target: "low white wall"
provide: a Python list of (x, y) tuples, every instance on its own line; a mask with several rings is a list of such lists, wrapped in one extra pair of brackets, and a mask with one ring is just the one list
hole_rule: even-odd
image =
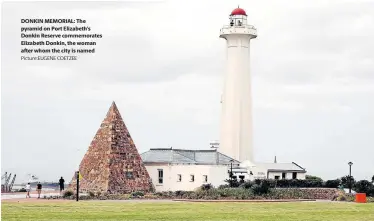
[[(220, 185), (225, 184), (224, 180), (229, 178), (228, 172), (228, 167), (220, 165), (156, 165), (146, 165), (146, 168), (150, 176), (155, 187), (157, 192), (164, 191), (176, 191), (178, 190), (191, 191), (195, 189), (203, 184), (209, 183), (216, 187)], [(159, 169), (163, 169), (163, 183), (161, 184), (159, 183), (158, 174)], [(182, 175), (182, 180), (178, 182), (178, 174)], [(190, 175), (194, 175), (194, 180), (192, 183), (190, 180)], [(206, 175), (208, 180), (204, 183), (204, 175)]]
[[(269, 179), (275, 179), (275, 176), (279, 176), (279, 179), (282, 179), (282, 172), (269, 172)], [(297, 175), (297, 179), (300, 179), (301, 180), (305, 179), (305, 173), (299, 173), (298, 171)], [(290, 172), (285, 172), (286, 174), (286, 179), (291, 179), (293, 178), (292, 174), (294, 173)]]

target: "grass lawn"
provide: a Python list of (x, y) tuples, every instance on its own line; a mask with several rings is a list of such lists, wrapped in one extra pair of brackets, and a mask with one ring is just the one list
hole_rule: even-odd
[(224, 221), (233, 220), (264, 220), (268, 221), (281, 220), (290, 221), (295, 220), (299, 221), (304, 220), (336, 221), (351, 220), (364, 221), (374, 220), (374, 203), (362, 204), (348, 203), (316, 202), (278, 203), (199, 203), (177, 202), (120, 202), (98, 201), (83, 201), (79, 202), (71, 201), (67, 201), (59, 202), (50, 200), (50, 202), (2, 202), (2, 212), (1, 216), (2, 220), (15, 220), (19, 221), (26, 220), (62, 220), (66, 221), (75, 220), (169, 220), (173, 221), (180, 220), (202, 221), (209, 220), (220, 220)]

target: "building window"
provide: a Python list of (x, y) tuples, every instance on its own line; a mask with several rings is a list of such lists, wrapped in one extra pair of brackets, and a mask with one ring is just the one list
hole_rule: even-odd
[(275, 180), (279, 180), (280, 176), (275, 176), (275, 178), (274, 176)]
[(286, 179), (286, 173), (282, 173), (282, 179)]
[(133, 179), (133, 172), (129, 171), (126, 171), (126, 178), (129, 179)]
[(177, 181), (180, 182), (182, 181), (182, 177), (181, 174), (178, 174), (177, 177)]
[(292, 175), (292, 179), (297, 179), (297, 172), (293, 172)]
[(190, 182), (194, 182), (194, 175), (190, 175)]
[(203, 179), (204, 183), (207, 183), (208, 181), (208, 176), (207, 175), (203, 175)]
[(159, 184), (163, 184), (163, 170), (162, 169), (158, 169), (158, 182)]

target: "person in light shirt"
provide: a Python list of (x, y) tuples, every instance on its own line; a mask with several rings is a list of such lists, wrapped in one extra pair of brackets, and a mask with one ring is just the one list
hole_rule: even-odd
[(31, 198), (30, 194), (31, 190), (31, 186), (30, 183), (28, 183), (25, 188), (27, 193), (26, 196), (26, 198)]

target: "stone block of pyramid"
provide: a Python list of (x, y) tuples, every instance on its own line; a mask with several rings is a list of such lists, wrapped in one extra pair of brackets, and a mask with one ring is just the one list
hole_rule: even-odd
[[(106, 116), (91, 143), (79, 166), (79, 171), (82, 177), (80, 181), (80, 189), (84, 192), (90, 192), (128, 193), (138, 191), (149, 192), (153, 190), (153, 184), (127, 128), (119, 112), (115, 103), (113, 102)], [(71, 184), (71, 189), (76, 190), (76, 179), (74, 175)]]

